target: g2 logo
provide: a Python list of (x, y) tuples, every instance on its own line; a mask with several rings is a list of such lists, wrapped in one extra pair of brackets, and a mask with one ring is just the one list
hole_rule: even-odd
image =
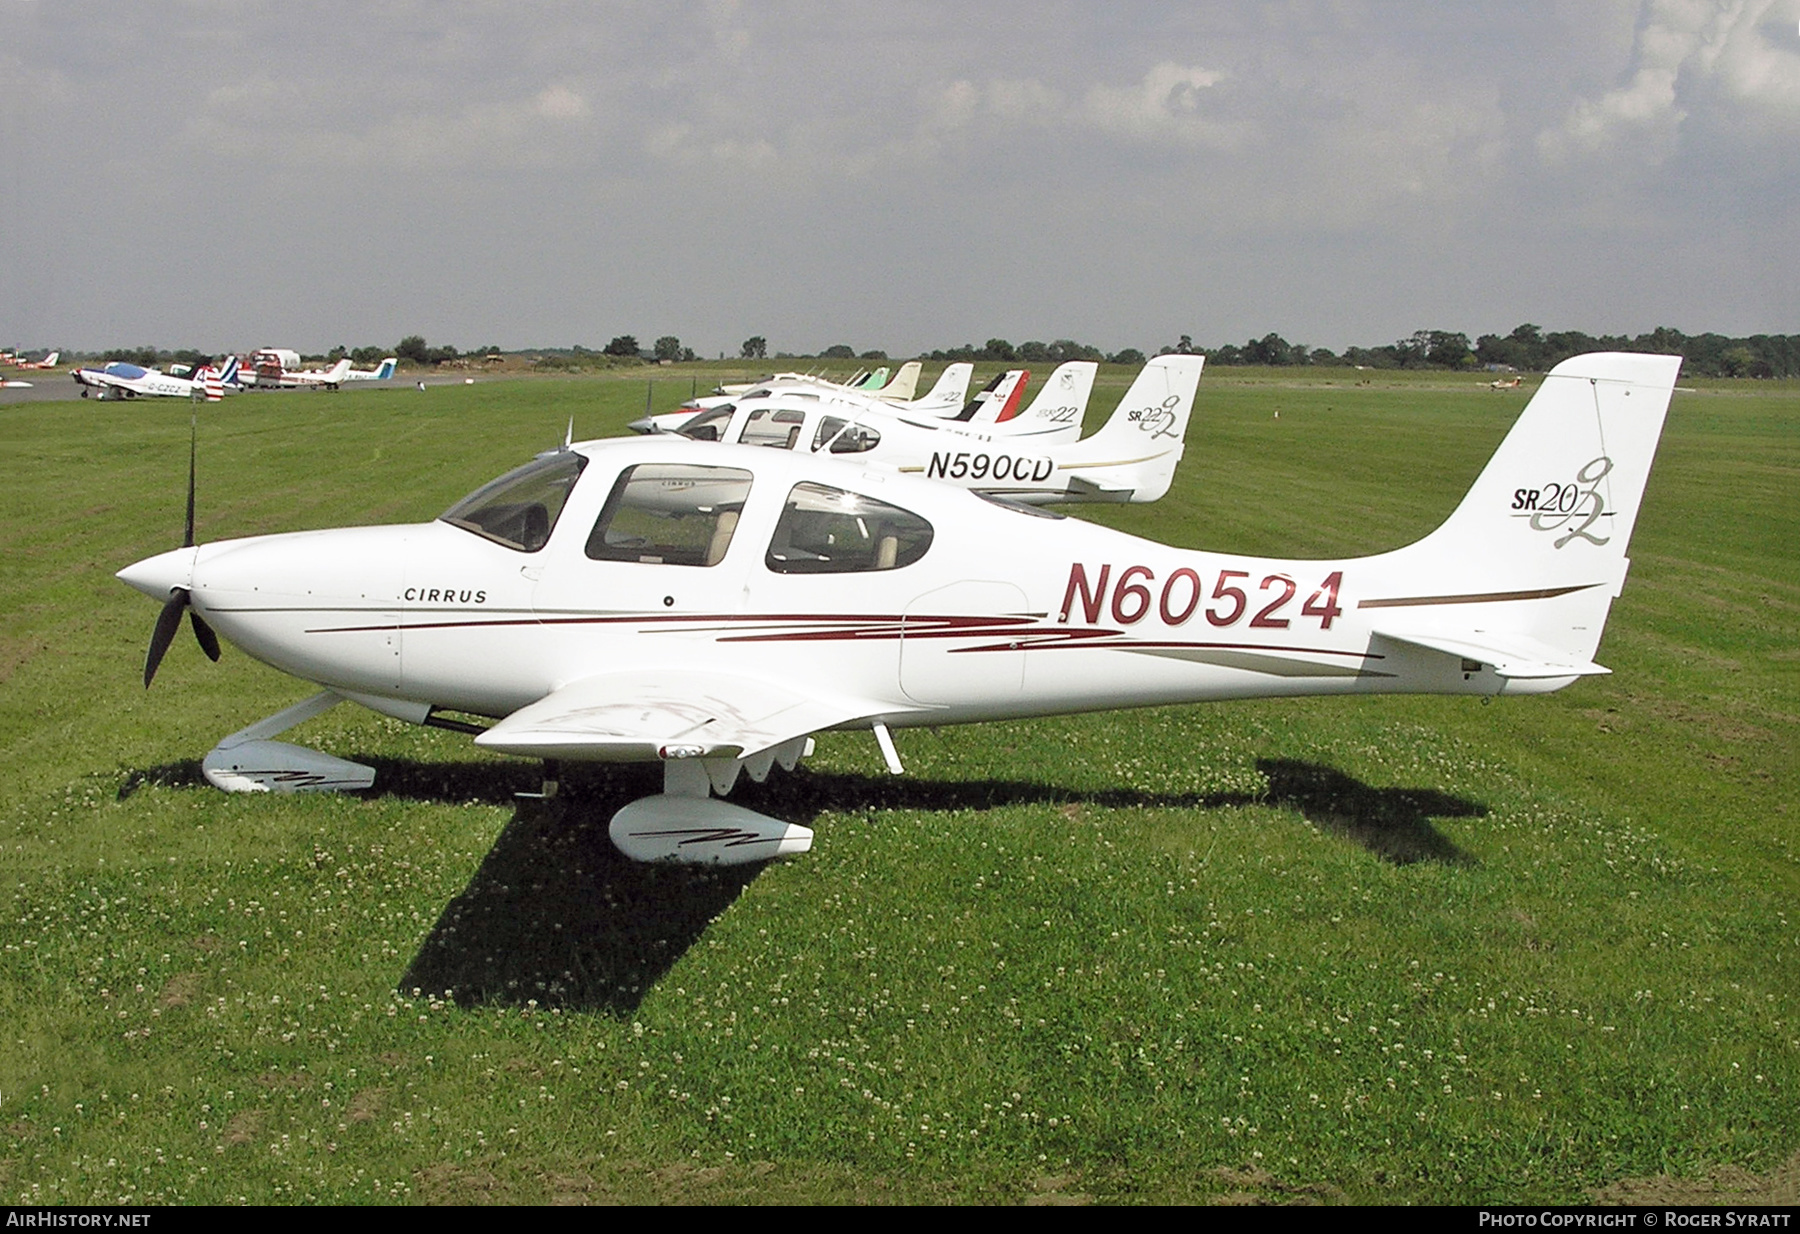
[(1519, 488), (1514, 491), (1512, 506), (1516, 517), (1529, 517), (1532, 529), (1539, 531), (1567, 530), (1553, 542), (1559, 550), (1578, 537), (1596, 545), (1605, 545), (1611, 537), (1594, 535), (1587, 530), (1601, 517), (1605, 503), (1598, 490), (1599, 484), (1613, 469), (1612, 459), (1602, 454), (1579, 469), (1573, 482), (1553, 481), (1538, 487)]
[(1170, 395), (1157, 407), (1150, 407), (1128, 413), (1127, 419), (1135, 423), (1139, 430), (1150, 434), (1153, 439), (1164, 437), (1177, 437), (1176, 425), (1182, 400), (1181, 395)]

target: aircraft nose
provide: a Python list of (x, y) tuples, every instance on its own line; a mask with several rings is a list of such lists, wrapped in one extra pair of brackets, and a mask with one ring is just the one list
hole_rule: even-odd
[(197, 547), (191, 546), (173, 550), (139, 561), (117, 572), (114, 577), (159, 602), (166, 601), (175, 588), (191, 588), (193, 570), (198, 551)]

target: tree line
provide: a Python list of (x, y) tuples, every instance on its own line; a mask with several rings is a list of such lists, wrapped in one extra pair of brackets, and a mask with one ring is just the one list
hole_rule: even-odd
[[(1201, 354), (1214, 366), (1350, 366), (1373, 369), (1398, 369), (1547, 371), (1560, 361), (1584, 352), (1617, 350), (1682, 355), (1686, 372), (1705, 377), (1800, 378), (1800, 335), (1760, 334), (1735, 338), (1716, 333), (1690, 335), (1666, 326), (1634, 336), (1592, 335), (1579, 331), (1548, 331), (1526, 322), (1505, 335), (1485, 334), (1472, 341), (1462, 332), (1423, 329), (1387, 345), (1346, 347), (1341, 353), (1291, 342), (1272, 332), (1239, 345), (1199, 346), (1185, 333), (1155, 354)], [(1111, 352), (1070, 339), (1013, 344), (998, 337), (985, 342), (933, 350), (920, 358), (945, 362), (963, 361), (1052, 365), (1073, 359), (1141, 366), (1147, 355), (1134, 347)], [(600, 348), (516, 349), (514, 353), (533, 356), (540, 367), (557, 368), (698, 360), (696, 353), (673, 334), (659, 337), (646, 349), (632, 335), (619, 335)], [(429, 345), (422, 335), (408, 335), (393, 346), (340, 347), (305, 360), (332, 363), (345, 356), (360, 366), (374, 366), (389, 354), (418, 367), (503, 354), (498, 346), (469, 349)], [(217, 358), (195, 349), (166, 350), (146, 346), (112, 349), (99, 354), (101, 361), (124, 360), (152, 368), (178, 362), (193, 367)], [(887, 351), (835, 344), (814, 354), (775, 351), (774, 358), (888, 362)], [(767, 337), (758, 334), (743, 341), (738, 359), (762, 361), (771, 357)], [(91, 355), (69, 351), (70, 360), (92, 359)]]
[(1378, 369), (1429, 369), (1452, 370), (1503, 369), (1544, 372), (1571, 356), (1596, 351), (1626, 351), (1682, 355), (1687, 373), (1715, 377), (1782, 378), (1800, 376), (1800, 335), (1759, 334), (1736, 339), (1715, 333), (1688, 335), (1667, 326), (1634, 336), (1592, 335), (1579, 331), (1546, 331), (1528, 322), (1505, 335), (1484, 334), (1471, 343), (1466, 333), (1424, 329), (1393, 343), (1374, 347), (1347, 347), (1341, 354), (1291, 343), (1274, 332), (1239, 346), (1231, 344), (1209, 349), (1196, 347), (1185, 334), (1176, 345), (1162, 347), (1160, 353), (1204, 354), (1214, 365), (1344, 365)]

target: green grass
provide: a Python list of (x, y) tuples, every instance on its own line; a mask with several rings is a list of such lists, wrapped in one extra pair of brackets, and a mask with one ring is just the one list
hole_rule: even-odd
[[(908, 776), (888, 778), (868, 737), (829, 735), (803, 768), (733, 798), (818, 829), (813, 853), (754, 871), (716, 872), (630, 866), (604, 837), (611, 810), (658, 785), (645, 768), (584, 768), (550, 807), (515, 800), (537, 768), (481, 755), (464, 739), (340, 707), (296, 737), (380, 768), (376, 791), (343, 798), (226, 797), (198, 781), (197, 759), (218, 737), (308, 693), (231, 649), (216, 667), (179, 639), (148, 694), (138, 681), (154, 608), (110, 573), (179, 541), (189, 410), (179, 403), (37, 404), (0, 408), (6, 621), (0, 653), (0, 1189), (6, 1202), (1183, 1201), (1237, 1196), (1386, 1202), (1571, 1201), (1621, 1179), (1737, 1166), (1763, 1174), (1795, 1153), (1800, 1057), (1795, 806), (1800, 765), (1800, 386), (1708, 382), (1677, 398), (1600, 659), (1616, 672), (1546, 698), (1306, 700), (1153, 711), (902, 734)], [(1153, 507), (1100, 509), (1092, 517), (1163, 541), (1247, 552), (1322, 555), (1390, 549), (1444, 517), (1529, 396), (1452, 375), (1208, 372), (1176, 491)], [(201, 538), (433, 516), (474, 486), (558, 440), (616, 432), (645, 406), (641, 377), (241, 397), (201, 411)], [(1088, 424), (1121, 395), (1130, 372), (1107, 370)], [(655, 385), (658, 410), (689, 394), (685, 369)]]

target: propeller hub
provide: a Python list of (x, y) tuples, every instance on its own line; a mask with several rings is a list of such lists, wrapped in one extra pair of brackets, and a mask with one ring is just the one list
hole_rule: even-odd
[(117, 572), (116, 578), (157, 601), (166, 601), (176, 588), (191, 589), (193, 572), (198, 549), (190, 546), (165, 552), (139, 561)]

